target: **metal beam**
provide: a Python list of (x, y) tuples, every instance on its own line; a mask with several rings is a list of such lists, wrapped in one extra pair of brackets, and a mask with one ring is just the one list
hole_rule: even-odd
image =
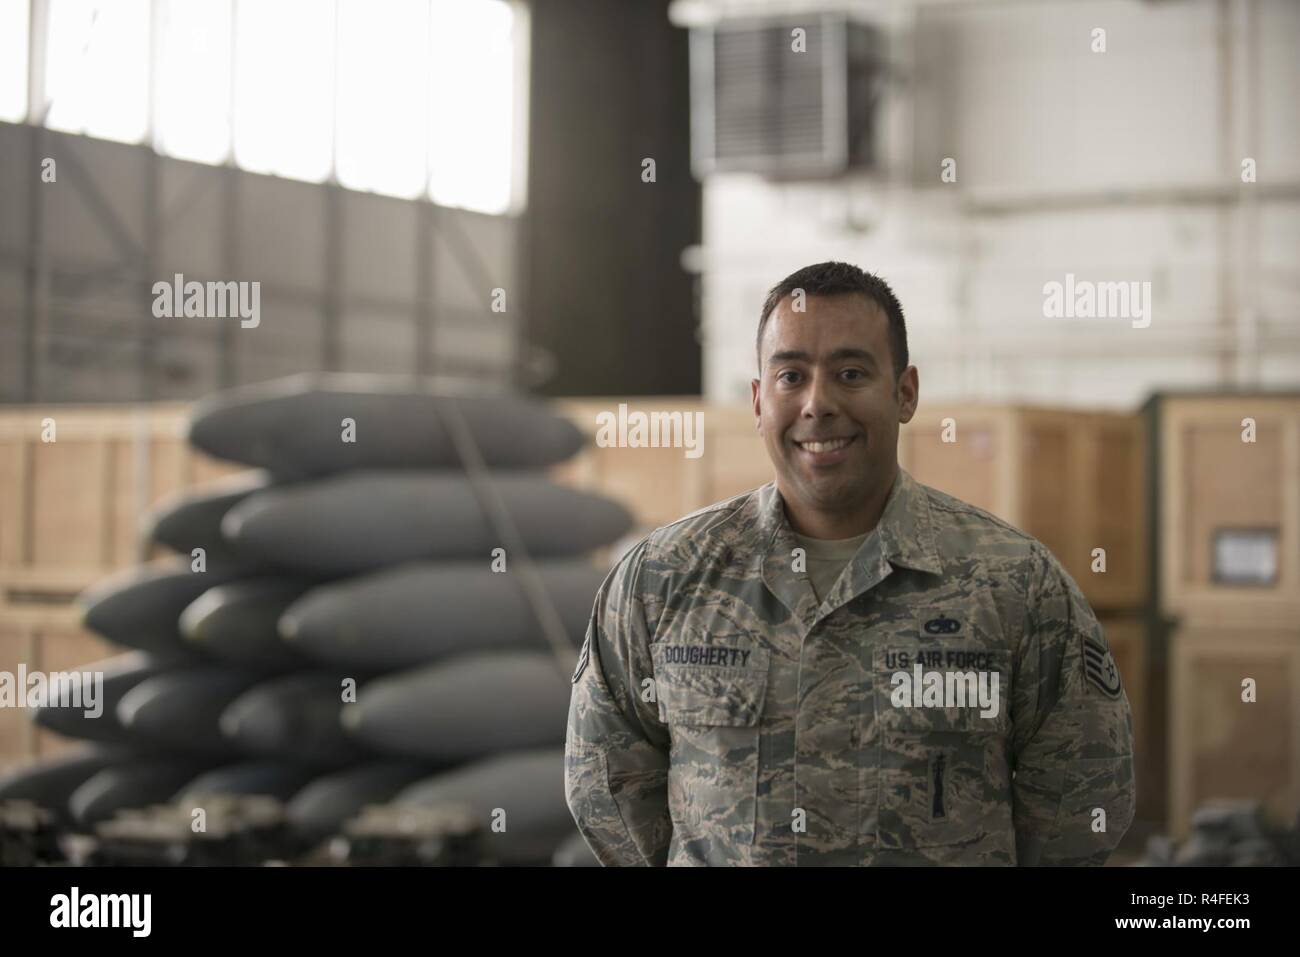
[(322, 318), (322, 345), (321, 368), (327, 371), (337, 371), (341, 369), (342, 351), (342, 333), (345, 259), (343, 251), (344, 216), (342, 190), (334, 181), (322, 185), (325, 209), (324, 222), (324, 286), (321, 298)]
[(72, 148), (62, 152), (58, 160), (73, 167), (73, 176), (70, 181), (106, 232), (116, 248), (124, 249), (127, 255), (118, 262), (144, 264), (147, 260), (147, 253), (102, 194), (89, 171)]
[(416, 277), (414, 320), (415, 363), (413, 372), (418, 376), (426, 376), (431, 372), (436, 318), (434, 303), (435, 280), (434, 275), (434, 218), (438, 213), (433, 203), (426, 201), (417, 203), (416, 216)]
[[(221, 259), (223, 272), (226, 277), (236, 277), (240, 265), (239, 248), (239, 237), (242, 219), (240, 206), (241, 194), (239, 187), (240, 174), (230, 158), (222, 170)], [(235, 324), (222, 323), (219, 334), (218, 381), (223, 390), (236, 386), (237, 380), (235, 364)]]
[(162, 222), (161, 227), (164, 233), (181, 221), (208, 191), (208, 181), (212, 175), (212, 169), (196, 166), (194, 173), (188, 180), (179, 198), (161, 212)]
[(21, 394), (24, 402), (35, 402), (39, 397), (38, 361), (40, 357), (38, 346), (38, 332), (48, 326), (50, 273), (46, 237), (45, 196), (45, 184), (39, 181), (39, 172), (45, 152), (47, 135), (43, 126), (27, 127), (30, 138), (27, 175), (33, 179), (34, 187), (29, 192), (27, 235), (27, 258), (25, 276), (25, 306), (23, 316), (21, 351), (22, 359), (22, 379)]
[(156, 344), (158, 331), (152, 312), (152, 288), (159, 271), (163, 237), (161, 219), (160, 173), (161, 157), (152, 149), (147, 149), (144, 156), (144, 258), (142, 267), (146, 280), (139, 284), (140, 310), (137, 318), (138, 342), (139, 400), (146, 402), (155, 399)]
[(46, 94), (45, 82), (49, 13), (48, 0), (30, 0), (29, 9), (28, 107), (27, 112), (28, 122), (36, 126), (43, 126), (49, 104)]

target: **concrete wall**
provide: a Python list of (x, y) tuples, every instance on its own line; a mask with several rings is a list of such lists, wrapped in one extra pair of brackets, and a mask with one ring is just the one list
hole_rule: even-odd
[[(1156, 387), (1231, 385), (1273, 387), (1300, 382), (1300, 126), (1294, 121), (1300, 93), (1300, 6), (1288, 0), (973, 3), (849, 4), (860, 16), (889, 24), (895, 68), (884, 172), (819, 183), (775, 184), (745, 175), (717, 176), (705, 184), (702, 261), (706, 396), (722, 401), (747, 397), (759, 307), (768, 288), (800, 266), (831, 258), (853, 262), (890, 280), (903, 304), (924, 397), (1035, 401), (1105, 407), (1132, 407)], [(1123, 320), (1047, 320), (1043, 314), (1043, 284), (1071, 273), (1079, 280), (1151, 282), (1151, 324), (1144, 329)], [(808, 8), (807, 4), (730, 0), (728, 10), (750, 12)], [(957, 160), (957, 183), (939, 181), (945, 156)], [(1257, 162), (1257, 183), (1241, 184), (1241, 160)], [(1092, 52), (1092, 29), (1106, 29), (1107, 52)]]

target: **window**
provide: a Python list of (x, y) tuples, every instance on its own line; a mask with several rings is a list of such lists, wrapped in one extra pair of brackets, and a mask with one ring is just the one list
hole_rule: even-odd
[(160, 17), (154, 142), (159, 151), (181, 159), (215, 164), (226, 161), (231, 149), (231, 39), (232, 9), (230, 0), (162, 0), (158, 8)]
[(50, 108), (45, 124), (52, 129), (136, 144), (144, 139), (148, 125), (149, 62), (149, 0), (50, 0), (45, 86)]
[(429, 194), (436, 203), (498, 213), (508, 209), (511, 193), (511, 161), (514, 135), (513, 98), (513, 13), (507, 4), (498, 0), (444, 0), (434, 4), (430, 39)]
[[(510, 210), (522, 152), (524, 95), (520, 88), (524, 23), (507, 0), (116, 0), (34, 0), (49, 4), (47, 60), (43, 67), (51, 128), (126, 142), (150, 141), (161, 153), (190, 161), (234, 164), (251, 171), (316, 182), (334, 177), (345, 187), (494, 213)], [(20, 121), (27, 116), (29, 0), (0, 0), (0, 119)]]
[(234, 154), (237, 164), (248, 170), (319, 182), (328, 178), (332, 163), (335, 25), (335, 3), (330, 0), (259, 0), (238, 5), (235, 18), (234, 117)]
[(28, 91), (27, 75), (28, 69), (29, 0), (0, 0), (0, 121), (19, 123), (26, 119)]
[(428, 69), (430, 16), (428, 0), (390, 0), (384, 4), (355, 0), (340, 0), (338, 31), (339, 76), (337, 104), (336, 176), (343, 186), (410, 198), (424, 194), (426, 174), (426, 125), (429, 113), (425, 78)]

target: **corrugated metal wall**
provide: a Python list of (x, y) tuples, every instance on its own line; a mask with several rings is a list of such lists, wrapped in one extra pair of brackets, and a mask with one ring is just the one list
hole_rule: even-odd
[[(218, 388), (307, 371), (449, 374), (520, 384), (515, 364), (522, 320), (517, 217), (493, 216), (161, 157), (146, 147), (124, 145), (22, 125), (0, 125), (0, 401), (110, 402), (195, 398)], [(198, 281), (260, 281), (260, 325), (243, 329), (237, 319), (153, 317), (153, 282), (170, 281), (177, 272)], [(506, 290), (506, 312), (492, 312), (492, 289)], [(42, 182), (42, 161), (53, 157), (56, 181)]]

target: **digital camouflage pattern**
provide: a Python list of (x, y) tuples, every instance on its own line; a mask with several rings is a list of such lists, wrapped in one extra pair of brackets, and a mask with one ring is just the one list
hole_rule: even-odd
[[(573, 682), (566, 747), (566, 796), (573, 818), (604, 865), (1075, 865), (1103, 863), (1132, 822), (1135, 801), (1130, 708), (1100, 626), (1074, 581), (1041, 543), (988, 513), (913, 480), (901, 467), (880, 521), (819, 607), (805, 572), (794, 570), (796, 545), (775, 482), (702, 510), (650, 534), (620, 560), (599, 590)], [(915, 698), (938, 707), (896, 706), (895, 672), (913, 673), (924, 670), (997, 674), (997, 709)]]

